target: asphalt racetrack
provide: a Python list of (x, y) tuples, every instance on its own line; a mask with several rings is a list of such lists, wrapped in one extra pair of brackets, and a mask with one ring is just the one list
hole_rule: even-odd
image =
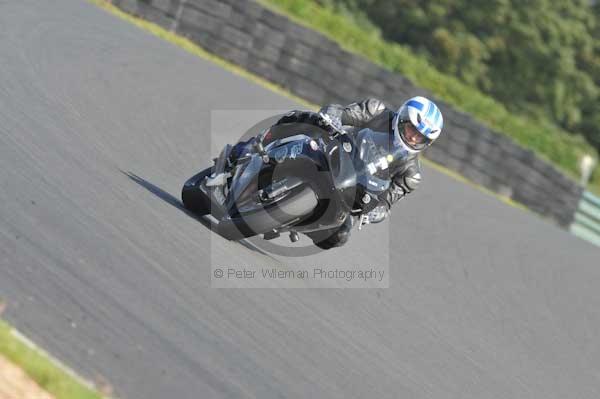
[[(41, 346), (89, 379), (108, 379), (118, 397), (129, 399), (198, 398), (596, 398), (600, 397), (600, 250), (538, 218), (427, 167), (421, 190), (397, 205), (389, 222), (354, 232), (347, 247), (302, 258), (265, 254), (252, 245), (225, 241), (182, 210), (178, 198), (183, 181), (206, 165), (224, 143), (236, 141), (245, 125), (215, 134), (210, 122), (215, 110), (228, 110), (252, 121), (252, 116), (299, 107), (293, 102), (215, 66), (79, 0), (0, 1), (0, 295), (9, 305), (4, 317)], [(390, 261), (388, 289), (211, 289), (211, 265), (284, 264), (290, 268), (331, 262), (361, 264)]]

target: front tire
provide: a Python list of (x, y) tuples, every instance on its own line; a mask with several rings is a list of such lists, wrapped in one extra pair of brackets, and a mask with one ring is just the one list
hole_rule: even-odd
[(209, 167), (195, 175), (186, 182), (182, 190), (181, 196), (184, 207), (198, 216), (204, 216), (211, 213), (211, 200), (200, 190), (199, 186), (205, 178), (213, 173), (214, 167)]

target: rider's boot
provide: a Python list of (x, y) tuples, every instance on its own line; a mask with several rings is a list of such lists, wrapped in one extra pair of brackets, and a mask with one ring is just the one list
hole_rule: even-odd
[(342, 225), (335, 229), (328, 230), (310, 233), (306, 233), (313, 241), (315, 245), (325, 250), (344, 245), (348, 240), (350, 236), (352, 228), (354, 224), (354, 218), (349, 214)]

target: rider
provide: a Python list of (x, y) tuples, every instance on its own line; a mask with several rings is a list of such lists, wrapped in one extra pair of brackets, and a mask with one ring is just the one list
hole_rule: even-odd
[[(385, 196), (385, 200), (369, 214), (369, 221), (374, 224), (384, 220), (393, 204), (416, 189), (421, 181), (421, 174), (418, 154), (430, 145), (439, 137), (443, 126), (443, 118), (440, 110), (433, 102), (424, 97), (419, 96), (408, 99), (396, 112), (389, 108), (380, 100), (371, 98), (345, 106), (334, 104), (325, 105), (318, 113), (303, 111), (293, 111), (283, 116), (275, 125), (291, 123), (306, 123), (316, 125), (332, 133), (344, 126), (363, 128), (367, 127), (373, 130), (382, 132), (386, 131), (393, 135), (395, 140), (407, 154), (392, 170), (392, 183)], [(347, 217), (344, 223), (337, 229), (307, 234), (317, 246), (327, 250), (347, 243), (353, 223), (353, 217)], [(240, 143), (235, 146), (234, 157), (245, 151), (248, 143)]]

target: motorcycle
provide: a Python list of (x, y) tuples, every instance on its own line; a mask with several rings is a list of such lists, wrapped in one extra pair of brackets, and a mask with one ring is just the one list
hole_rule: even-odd
[[(182, 190), (182, 200), (185, 207), (198, 216), (212, 215), (217, 221), (216, 232), (228, 240), (239, 240), (261, 234), (264, 239), (272, 239), (284, 232), (289, 232), (291, 242), (298, 241), (300, 232), (308, 235), (340, 227), (349, 216), (359, 218), (359, 229), (371, 222), (370, 216), (382, 200), (391, 183), (390, 170), (394, 163), (407, 155), (389, 133), (375, 131), (368, 128), (359, 129), (347, 127), (334, 129), (333, 134), (311, 125), (290, 124), (271, 127), (255, 137), (251, 151), (231, 162), (230, 157), (233, 147), (227, 144), (214, 160), (214, 165), (203, 170), (186, 181)], [(222, 182), (208, 182), (220, 175)]]

